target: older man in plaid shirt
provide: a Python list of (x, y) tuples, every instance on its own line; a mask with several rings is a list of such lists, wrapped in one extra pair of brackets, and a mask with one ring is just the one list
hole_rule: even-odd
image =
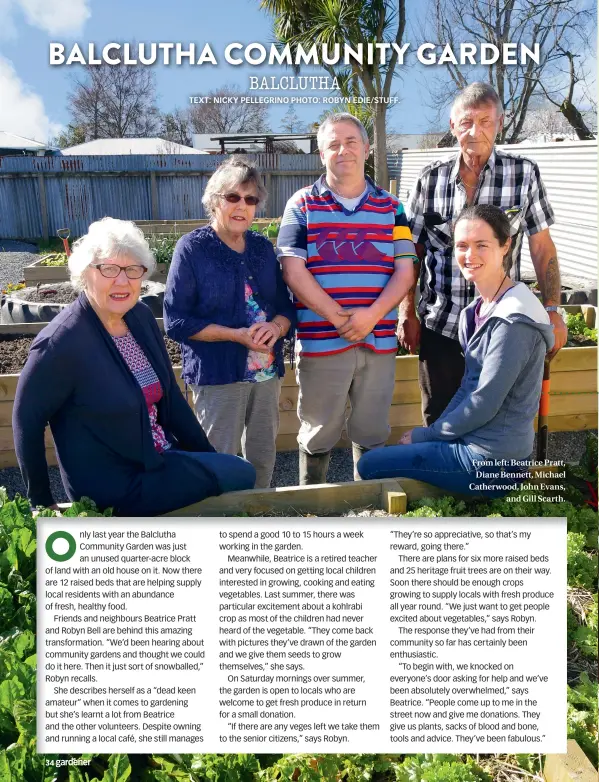
[(512, 273), (517, 280), (520, 275), (520, 254), (523, 234), (527, 234), (530, 252), (543, 300), (555, 333), (554, 355), (565, 343), (568, 334), (563, 321), (557, 312), (561, 288), (556, 249), (548, 228), (556, 221), (537, 167), (533, 161), (494, 149), (495, 139), (503, 124), (503, 109), (498, 95), (490, 85), (473, 82), (458, 95), (451, 110), (450, 127), (460, 146), (460, 154), (442, 162), (437, 161), (424, 168), (406, 206), (406, 213), (422, 263), (420, 282), (419, 320), (416, 316), (413, 293), (405, 298), (399, 310), (398, 338), (403, 347), (413, 352), (420, 342), (419, 378), (422, 395), (422, 409), (425, 425), (430, 425), (441, 415), (460, 385), (464, 370), (464, 361), (458, 340), (458, 323), (460, 312), (474, 297), (473, 287), (466, 282), (453, 258), (452, 222), (466, 205), (478, 203), (499, 206), (511, 217), (513, 232)]

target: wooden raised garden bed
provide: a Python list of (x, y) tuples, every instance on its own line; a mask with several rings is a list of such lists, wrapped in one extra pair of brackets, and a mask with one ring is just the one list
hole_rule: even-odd
[(226, 493), (218, 497), (213, 497), (163, 515), (180, 517), (248, 515), (289, 515), (293, 516), (315, 514), (341, 515), (352, 509), (367, 507), (393, 514), (405, 513), (407, 509), (407, 495), (396, 479), (380, 479), (336, 484), (327, 484), (249, 490)]
[(575, 740), (571, 739), (567, 741), (567, 754), (550, 754), (546, 756), (543, 772), (546, 782), (597, 782), (597, 771), (583, 751)]
[[(210, 222), (208, 219), (198, 219), (194, 220), (139, 220), (134, 222), (143, 232), (147, 236), (158, 234), (184, 234), (206, 225)], [(276, 219), (274, 218), (256, 218), (253, 223), (261, 229), (265, 228)]]
[[(597, 425), (597, 347), (563, 348), (551, 363), (551, 394), (549, 424), (549, 432), (595, 429)], [(388, 443), (395, 443), (406, 430), (422, 425), (420, 388), (418, 382), (418, 356), (401, 356), (396, 359), (395, 382), (390, 418), (391, 434)], [(283, 451), (296, 450), (299, 425), (297, 414), (298, 389), (293, 371), (288, 367), (283, 382), (280, 403), (280, 426), (276, 450)], [(352, 443), (342, 438), (337, 447), (349, 447)]]
[[(40, 284), (49, 284), (70, 281), (70, 275), (67, 266), (45, 266), (41, 265), (41, 261), (36, 261), (24, 268), (24, 281), (27, 286), (34, 286)], [(165, 283), (167, 278), (168, 268), (167, 264), (162, 263), (157, 265), (156, 272), (149, 278), (153, 281)]]
[[(136, 221), (136, 225), (141, 228), (146, 237), (154, 235), (179, 236), (209, 224), (207, 219), (200, 220), (164, 221)], [(40, 259), (24, 268), (24, 281), (27, 286), (42, 284), (64, 282), (70, 279), (69, 273), (66, 266), (43, 266)], [(150, 279), (157, 282), (166, 283), (169, 265), (165, 263), (159, 263), (155, 272)], [(274, 218), (259, 218), (252, 223), (262, 230), (274, 222), (276, 222)], [(271, 237), (271, 242), (276, 245), (276, 237)]]
[[(586, 430), (597, 428), (597, 346), (563, 348), (551, 364), (551, 394), (549, 424), (549, 432)], [(391, 434), (388, 443), (395, 443), (404, 431), (421, 424), (420, 393), (418, 383), (418, 358), (414, 356), (399, 356), (396, 360), (395, 383), (392, 406), (390, 414)], [(283, 382), (280, 403), (280, 427), (277, 443), (277, 451), (292, 451), (297, 449), (297, 435), (299, 428), (297, 413), (298, 388), (293, 370), (288, 366)], [(17, 465), (11, 423), (13, 402), (19, 373), (0, 375), (0, 468)], [(4, 334), (37, 334), (46, 324), (36, 324), (0, 326), (0, 337)], [(51, 437), (47, 431), (46, 440), (48, 461), (51, 465), (56, 463)], [(181, 367), (175, 367), (175, 373), (182, 388)], [(338, 447), (349, 447), (350, 443), (343, 439), (338, 443)], [(566, 308), (570, 312), (579, 312), (581, 307), (574, 306)], [(594, 313), (594, 307), (586, 311)]]
[[(407, 503), (427, 497), (445, 497), (449, 492), (421, 481), (405, 478), (389, 478), (331, 484), (246, 490), (226, 493), (217, 497), (211, 497), (163, 515), (177, 517), (191, 517), (234, 516), (242, 514), (253, 516), (343, 515), (349, 511), (364, 509), (383, 512), (394, 515), (406, 513)], [(531, 468), (530, 483), (547, 487), (552, 487), (552, 478), (537, 477), (537, 472), (559, 472), (561, 467), (550, 466), (542, 468)]]

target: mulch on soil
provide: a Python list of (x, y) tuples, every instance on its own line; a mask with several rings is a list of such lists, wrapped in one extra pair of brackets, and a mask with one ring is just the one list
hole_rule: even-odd
[(26, 361), (31, 343), (34, 337), (27, 335), (25, 336), (11, 335), (2, 337), (0, 343), (0, 374), (11, 374), (20, 372)]
[[(12, 374), (20, 372), (24, 366), (28, 355), (31, 343), (35, 337), (32, 335), (21, 336), (17, 335), (10, 335), (6, 336), (2, 335), (0, 338), (0, 374)], [(181, 364), (181, 354), (180, 345), (167, 337), (165, 337), (165, 343), (171, 362), (174, 366)]]
[[(45, 303), (68, 304), (73, 302), (79, 297), (79, 292), (75, 290), (70, 282), (45, 284), (37, 286), (30, 286), (15, 292), (14, 298), (39, 303)], [(141, 291), (142, 295), (148, 291), (148, 283), (142, 283)]]

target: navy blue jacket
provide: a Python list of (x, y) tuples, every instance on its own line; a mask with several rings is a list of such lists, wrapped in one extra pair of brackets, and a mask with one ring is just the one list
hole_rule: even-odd
[[(197, 482), (197, 499), (221, 493), (213, 475), (195, 461), (191, 468), (181, 463), (194, 461), (183, 455), (170, 454), (167, 460), (154, 449), (146, 403), (141, 389), (83, 292), (74, 303), (65, 309), (35, 338), (17, 386), (13, 414), (15, 449), (29, 498), (33, 506), (53, 504), (45, 459), (44, 429), (48, 422), (53, 435), (64, 486), (71, 501), (87, 495), (102, 508), (113, 507), (119, 513), (135, 515), (154, 515), (172, 508), (172, 498), (166, 497), (174, 472), (179, 471), (178, 480)], [(156, 372), (164, 394), (158, 405), (158, 420), (174, 447), (184, 451), (215, 452), (177, 385), (161, 333), (149, 308), (138, 302), (123, 318)]]
[[(183, 236), (176, 245), (167, 281), (164, 303), (164, 324), (168, 336), (182, 344), (183, 380), (196, 385), (218, 385), (243, 381), (247, 362), (248, 349), (241, 344), (229, 341), (207, 342), (189, 338), (210, 324), (239, 328), (248, 326), (245, 297), (245, 283), (247, 278), (253, 290), (255, 300), (271, 321), (278, 314), (290, 319), (292, 332), (296, 321), (295, 309), (292, 303), (271, 243), (268, 239), (253, 231), (246, 231), (246, 252), (238, 254), (221, 241), (211, 226), (206, 226)], [(275, 356), (279, 377), (284, 376), (283, 340), (279, 339), (275, 346)]]

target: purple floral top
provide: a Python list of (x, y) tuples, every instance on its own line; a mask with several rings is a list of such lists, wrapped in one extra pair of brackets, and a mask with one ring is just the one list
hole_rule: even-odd
[[(274, 352), (264, 353), (253, 350), (249, 350), (245, 374), (244, 377), (244, 382), (259, 382), (268, 380), (278, 375), (278, 371), (275, 362)], [(266, 322), (267, 318), (266, 314), (259, 306), (254, 297), (254, 293), (247, 280), (245, 286), (246, 312), (248, 323), (248, 327), (258, 322)]]
[(158, 378), (142, 349), (129, 331), (127, 334), (121, 337), (112, 337), (116, 346), (128, 367), (139, 384), (144, 396), (148, 411), (152, 436), (155, 449), (160, 453), (172, 447), (167, 439), (163, 429), (157, 422), (157, 404), (163, 396), (163, 391)]

